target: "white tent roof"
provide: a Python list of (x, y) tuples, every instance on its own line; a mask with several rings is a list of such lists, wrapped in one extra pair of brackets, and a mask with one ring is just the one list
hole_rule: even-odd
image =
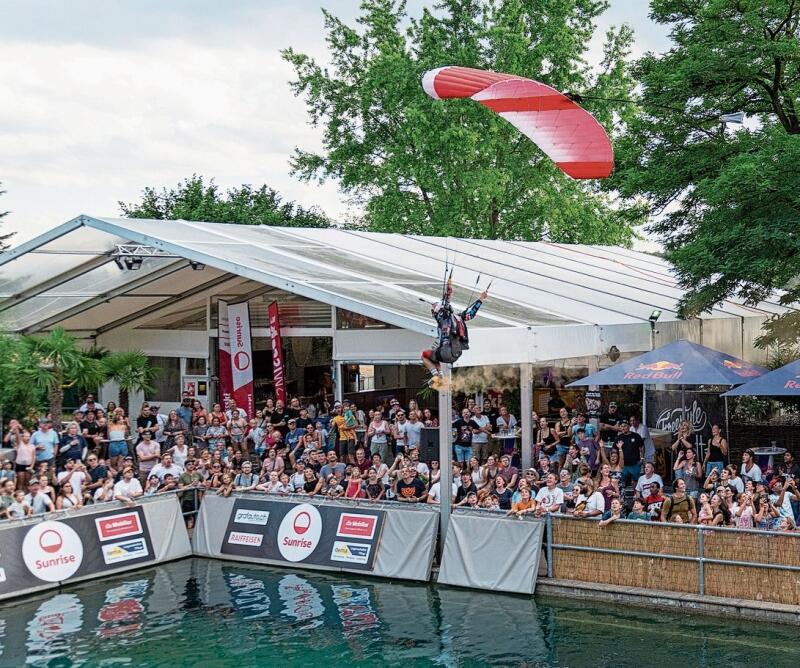
[[(552, 349), (535, 351), (545, 340), (579, 356), (604, 346), (608, 339), (602, 335), (626, 326), (634, 333), (631, 344), (649, 336), (648, 317), (655, 308), (662, 310), (661, 323), (677, 320), (676, 304), (682, 294), (668, 264), (658, 257), (617, 247), (464, 239), (371, 233), (340, 229), (285, 228), (176, 221), (90, 217), (83, 215), (0, 255), (0, 329), (15, 332), (39, 332), (57, 326), (96, 333), (111, 329), (162, 302), (185, 300), (214, 287), (243, 294), (262, 284), (359, 313), (421, 334), (434, 334), (427, 303), (439, 298), (446, 258), (454, 263), (455, 305), (464, 305), (477, 281), (480, 288), (492, 281), (491, 296), (470, 328), (473, 346), (486, 350), (486, 363), (495, 363), (501, 356), (514, 356), (517, 361), (552, 358)], [(151, 246), (178, 257), (147, 257), (139, 271), (121, 271), (112, 260), (117, 246), (126, 242)], [(765, 317), (787, 310), (773, 301), (752, 307), (727, 299), (702, 319)], [(564, 340), (567, 331), (583, 341), (574, 351)], [(205, 263), (206, 271), (192, 271), (188, 261)]]

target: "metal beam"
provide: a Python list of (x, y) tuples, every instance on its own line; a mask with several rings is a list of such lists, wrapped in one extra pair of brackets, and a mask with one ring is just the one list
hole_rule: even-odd
[(451, 512), (452, 502), (452, 413), (451, 364), (441, 364), (441, 383), (438, 396), (439, 432), (440, 495), (440, 548), (443, 555)]
[(0, 312), (4, 311), (20, 304), (51, 289), (82, 276), (110, 262), (112, 258), (108, 256), (100, 256), (93, 259), (78, 266), (20, 292), (13, 295), (0, 303)]
[(96, 333), (98, 335), (106, 333), (112, 330), (140, 319), (149, 314), (153, 314), (170, 306), (174, 306), (184, 300), (229, 281), (236, 279), (241, 277), (224, 274), (212, 280), (185, 291), (178, 300), (172, 297), (157, 303), (147, 308), (128, 315), (97, 328)]
[(528, 363), (524, 363), (520, 365), (520, 407), (521, 439), (521, 464), (523, 471), (533, 466), (533, 432), (535, 427), (532, 423), (533, 399), (533, 391), (532, 387), (533, 379), (533, 365)]
[(0, 254), (0, 266), (1, 266), (57, 239), (85, 225), (87, 220), (86, 216), (81, 215), (56, 227), (49, 231)]
[(142, 287), (187, 268), (187, 263), (180, 261), (148, 274), (91, 298), (77, 305), (70, 307), (32, 325), (22, 330), (22, 334), (32, 334), (46, 329), (52, 325), (85, 312), (96, 306), (114, 298)]
[[(340, 295), (324, 288), (291, 278), (291, 271), (287, 266), (287, 276), (268, 271), (256, 264), (243, 264), (237, 261), (223, 259), (213, 254), (213, 249), (207, 252), (138, 232), (112, 220), (87, 217), (85, 225), (113, 235), (129, 238), (140, 243), (153, 246), (209, 266), (317, 301), (343, 308), (413, 331), (431, 336), (435, 335), (435, 325), (425, 320), (407, 315), (403, 313)], [(274, 249), (264, 248), (266, 253), (274, 253)], [(184, 225), (192, 226), (185, 221), (179, 221)], [(216, 232), (216, 236), (227, 236)]]

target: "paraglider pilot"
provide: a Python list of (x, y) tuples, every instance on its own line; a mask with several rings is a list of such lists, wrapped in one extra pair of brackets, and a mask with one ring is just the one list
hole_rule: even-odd
[(463, 351), (469, 348), (468, 334), (466, 322), (473, 319), (488, 295), (488, 288), (481, 293), (478, 298), (459, 314), (454, 313), (450, 300), (452, 295), (452, 280), (448, 279), (443, 299), (432, 305), (431, 310), (433, 316), (436, 321), (438, 336), (431, 349), (424, 350), (421, 355), (422, 360), (434, 379), (441, 375), (440, 363), (451, 364), (459, 359)]

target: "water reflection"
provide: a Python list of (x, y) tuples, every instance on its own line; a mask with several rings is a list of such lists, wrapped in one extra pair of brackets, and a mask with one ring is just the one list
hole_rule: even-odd
[(281, 666), (356, 665), (636, 666), (681, 663), (708, 667), (757, 662), (766, 665), (795, 664), (800, 657), (792, 629), (772, 629), (729, 622), (567, 602), (536, 602), (530, 598), (474, 591), (304, 573), (195, 558), (152, 569), (0, 607), (0, 666), (95, 666), (99, 665), (249, 667), (279, 662)]

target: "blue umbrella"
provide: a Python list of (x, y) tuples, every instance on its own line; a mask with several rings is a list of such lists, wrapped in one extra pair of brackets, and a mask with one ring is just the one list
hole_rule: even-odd
[(800, 396), (800, 359), (759, 377), (724, 394), (723, 396)]
[(567, 387), (598, 385), (645, 385), (649, 384), (670, 385), (740, 385), (768, 373), (765, 368), (686, 340), (678, 340), (568, 384)]

